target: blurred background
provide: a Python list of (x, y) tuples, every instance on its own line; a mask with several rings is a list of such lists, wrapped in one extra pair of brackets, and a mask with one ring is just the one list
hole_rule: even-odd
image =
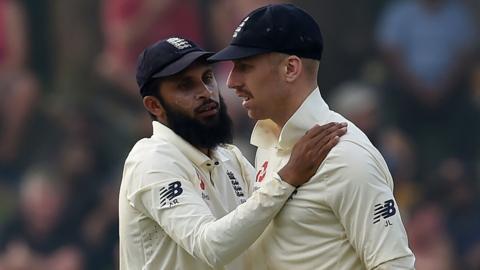
[[(151, 134), (151, 123), (142, 105), (134, 79), (136, 58), (143, 48), (159, 39), (174, 35), (188, 38), (211, 50), (218, 50), (228, 43), (236, 26), (249, 11), (266, 4), (287, 1), (234, 0), (0, 0), (0, 270), (47, 269), (60, 270), (117, 269), (118, 231), (117, 197), (124, 159), (136, 141)], [(318, 22), (324, 34), (325, 47), (320, 70), (319, 83), (322, 95), (332, 107), (359, 126), (384, 155), (395, 181), (395, 192), (419, 270), (480, 269), (480, 47), (478, 41), (480, 2), (476, 0), (404, 0), (332, 1), (300, 0), (291, 2), (307, 10)], [(252, 161), (255, 151), (249, 144), (249, 136), (254, 123), (249, 120), (232, 91), (223, 86), (222, 91), (235, 124), (236, 143)], [(216, 65), (218, 84), (225, 85), (229, 63)]]

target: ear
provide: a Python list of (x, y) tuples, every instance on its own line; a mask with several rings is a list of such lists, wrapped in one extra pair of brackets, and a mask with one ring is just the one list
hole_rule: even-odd
[(160, 102), (156, 97), (152, 96), (145, 96), (143, 99), (143, 103), (145, 108), (152, 114), (155, 115), (158, 120), (162, 123), (166, 123), (167, 121), (166, 113), (164, 108)]
[(285, 79), (288, 83), (292, 83), (293, 82), (299, 77), (303, 70), (302, 62), (300, 58), (294, 55), (290, 55), (285, 59), (286, 63), (285, 68)]

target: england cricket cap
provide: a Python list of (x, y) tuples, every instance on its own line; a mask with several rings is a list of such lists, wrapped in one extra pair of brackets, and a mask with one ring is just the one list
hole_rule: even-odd
[(137, 83), (140, 89), (140, 94), (144, 96), (150, 93), (145, 93), (145, 86), (154, 79), (166, 77), (177, 74), (185, 69), (198, 59), (202, 57), (207, 57), (213, 55), (213, 53), (203, 50), (190, 40), (176, 37), (171, 37), (157, 42), (144, 50), (140, 55), (138, 59), (136, 77)]
[(234, 60), (270, 52), (279, 52), (300, 57), (320, 60), (323, 49), (323, 40), (321, 32), (317, 23), (307, 12), (291, 4), (278, 4), (274, 5), (269, 5), (256, 9), (246, 16), (235, 30), (230, 45), (213, 55), (207, 60), (216, 61)]

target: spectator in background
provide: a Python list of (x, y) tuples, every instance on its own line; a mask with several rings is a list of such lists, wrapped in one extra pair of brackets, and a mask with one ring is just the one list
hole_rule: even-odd
[(68, 233), (59, 229), (62, 219), (63, 203), (65, 198), (60, 184), (54, 176), (48, 173), (49, 169), (31, 169), (24, 177), (20, 190), (20, 196), (18, 216), (3, 226), (0, 236), (0, 269), (10, 270), (15, 269), (66, 269), (79, 270), (83, 269), (84, 259), (82, 253), (75, 243), (74, 236), (70, 233), (71, 227)]
[(202, 24), (196, 0), (184, 0), (180, 1), (168, 0), (103, 0), (102, 7), (102, 26), (104, 37), (104, 48), (98, 59), (98, 70), (105, 78), (113, 83), (126, 94), (132, 98), (138, 99), (138, 93), (134, 77), (135, 66), (137, 57), (144, 48), (158, 40), (173, 35), (179, 35), (202, 44)]
[(24, 136), (25, 128), (28, 120), (35, 106), (39, 93), (37, 80), (27, 67), (28, 63), (28, 45), (25, 13), (18, 0), (0, 0), (0, 178), (6, 178), (10, 180), (15, 177), (20, 165), (19, 163), (21, 143)]
[(453, 251), (453, 246), (447, 234), (445, 214), (441, 207), (438, 203), (430, 202), (424, 202), (414, 211), (411, 218), (407, 224), (407, 229), (412, 249), (416, 257), (416, 268), (420, 270), (446, 270), (457, 269), (454, 264), (455, 258)]
[(477, 176), (480, 180), (480, 140), (478, 139), (480, 136), (480, 121), (477, 120), (480, 115), (480, 55), (477, 55), (476, 61), (471, 71), (469, 83), (469, 100), (472, 104), (470, 114), (472, 120), (468, 122), (473, 124), (472, 129), (473, 133), (470, 139), (474, 157), (472, 160), (478, 164), (477, 172), (478, 172)]
[(399, 207), (404, 210), (403, 212), (407, 213), (406, 220), (408, 220), (408, 213), (410, 213), (412, 207), (417, 204), (422, 197), (422, 191), (418, 184), (418, 180), (416, 177), (417, 163), (416, 165), (417, 155), (416, 150), (407, 136), (402, 131), (395, 127), (384, 128), (379, 137), (379, 147), (380, 151), (385, 157), (386, 161), (394, 179), (396, 184), (394, 192), (396, 198), (397, 198)]
[(203, 37), (202, 33), (203, 25), (199, 0), (183, 0), (179, 1), (169, 0), (102, 0), (101, 5), (101, 28), (103, 36), (103, 48), (96, 61), (96, 71), (100, 77), (98, 94), (96, 100), (96, 105), (101, 117), (108, 127), (109, 132), (107, 136), (112, 132), (116, 134), (115, 138), (110, 138), (109, 144), (114, 146), (111, 153), (118, 153), (118, 146), (122, 147), (126, 141), (134, 141), (151, 133), (151, 121), (138, 100), (138, 93), (135, 78), (135, 69), (138, 56), (143, 49), (158, 40), (171, 36), (180, 35), (202, 44)]
[(333, 109), (351, 121), (365, 133), (374, 145), (378, 146), (377, 141), (381, 120), (378, 113), (379, 109), (379, 98), (375, 89), (366, 83), (353, 81), (341, 84), (338, 88), (334, 90), (331, 99), (332, 109)]
[(474, 103), (474, 107), (479, 111), (480, 111), (480, 59), (479, 59), (472, 70), (470, 81), (471, 94), (470, 92), (472, 102)]
[[(386, 62), (392, 71), (393, 81), (388, 87), (393, 88), (390, 98), (394, 101), (397, 121), (401, 128), (413, 137), (422, 153), (429, 153), (429, 157), (421, 157), (420, 160), (430, 160), (435, 163), (437, 157), (442, 157), (453, 151), (461, 151), (468, 147), (460, 143), (448, 141), (448, 137), (455, 134), (446, 132), (445, 127), (463, 117), (461, 107), (465, 104), (464, 86), (465, 80), (464, 76), (475, 40), (475, 26), (470, 14), (461, 1), (437, 0), (416, 0), (412, 1), (394, 1), (383, 13), (377, 29), (377, 41)], [(398, 84), (401, 89), (395, 89)], [(462, 132), (455, 129), (453, 132)]]
[[(113, 250), (118, 240), (118, 221), (117, 208), (116, 181), (122, 177), (118, 175), (112, 175), (111, 170), (119, 170), (110, 163), (113, 158), (108, 156), (104, 149), (105, 139), (100, 134), (101, 127), (94, 115), (74, 107), (70, 107), (69, 111), (56, 118), (55, 122), (59, 125), (61, 141), (57, 147), (54, 161), (52, 163), (56, 164), (55, 171), (62, 180), (62, 191), (64, 195), (62, 221), (61, 228), (80, 238), (81, 246), (84, 251), (86, 269), (110, 269), (114, 262)], [(117, 147), (117, 155), (122, 151)]]
[(453, 242), (455, 250), (459, 260), (464, 265), (456, 269), (477, 269), (480, 264), (480, 236), (477, 229), (480, 228), (480, 201), (478, 198), (479, 191), (477, 185), (473, 180), (470, 171), (466, 162), (457, 158), (449, 157), (441, 162), (437, 169), (432, 173), (432, 177), (429, 183), (429, 189), (437, 192), (435, 195), (441, 200), (443, 208), (448, 219), (448, 232)]
[[(118, 252), (116, 245), (118, 244), (118, 207), (117, 203), (119, 186), (112, 183), (108, 183), (100, 187), (101, 191), (101, 196), (96, 208), (93, 209), (83, 221), (81, 234), (82, 234), (83, 245), (85, 248), (88, 260), (88, 269), (94, 269), (98, 268), (105, 269), (119, 269), (114, 267), (118, 260), (117, 256)], [(121, 179), (120, 175), (117, 179)]]

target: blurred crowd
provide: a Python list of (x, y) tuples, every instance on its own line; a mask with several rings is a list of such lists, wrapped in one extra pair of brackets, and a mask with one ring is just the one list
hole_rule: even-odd
[[(170, 36), (181, 36), (192, 40), (210, 50), (218, 50), (228, 43), (236, 26), (249, 11), (266, 4), (287, 1), (247, 0), (93, 0), (73, 1), (51, 0), (0, 0), (0, 270), (50, 270), (117, 269), (118, 245), (117, 195), (124, 161), (130, 149), (137, 140), (152, 133), (150, 119), (142, 106), (134, 76), (137, 56), (143, 48), (157, 40)], [(316, 18), (324, 34), (325, 48), (320, 68), (319, 83), (322, 95), (332, 107), (361, 128), (384, 155), (395, 181), (395, 191), (419, 270), (480, 269), (480, 49), (478, 37), (480, 26), (480, 3), (474, 0), (405, 0), (329, 1), (300, 0), (291, 2), (305, 9)], [(254, 123), (245, 114), (233, 92), (225, 87), (229, 63), (215, 65), (218, 82), (235, 125), (236, 143), (252, 162), (255, 150), (249, 144), (249, 135)]]

